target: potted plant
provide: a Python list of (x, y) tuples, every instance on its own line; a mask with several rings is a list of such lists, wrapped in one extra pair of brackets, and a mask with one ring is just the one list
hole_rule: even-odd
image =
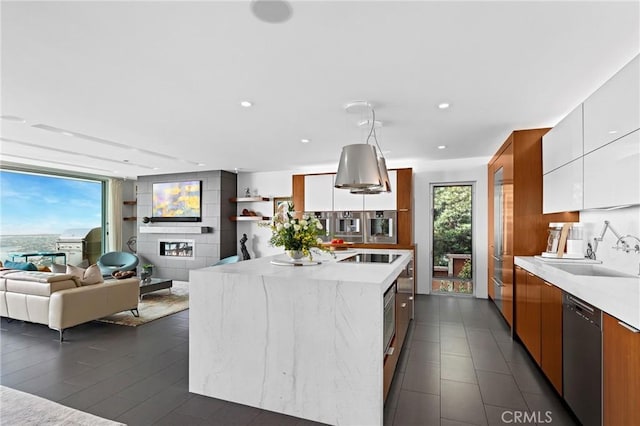
[(326, 250), (322, 245), (322, 239), (319, 237), (326, 234), (320, 221), (314, 217), (304, 215), (299, 219), (294, 217), (295, 213), (293, 203), (289, 202), (286, 210), (283, 215), (278, 215), (270, 222), (263, 224), (271, 229), (272, 235), (269, 241), (270, 245), (277, 247), (283, 247), (289, 257), (294, 260), (307, 256), (312, 261), (312, 254), (310, 249), (315, 248), (319, 250)]
[(141, 266), (143, 271), (148, 277), (152, 276), (153, 272), (153, 264), (145, 264)]

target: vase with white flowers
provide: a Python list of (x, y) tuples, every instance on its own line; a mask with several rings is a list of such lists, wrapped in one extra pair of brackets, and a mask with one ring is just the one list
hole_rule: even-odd
[(321, 236), (325, 236), (326, 232), (321, 223), (317, 218), (306, 215), (296, 218), (293, 203), (289, 202), (286, 210), (280, 214), (275, 216), (271, 221), (263, 224), (271, 229), (272, 235), (269, 241), (270, 245), (277, 247), (283, 247), (289, 257), (295, 260), (307, 257), (313, 261), (313, 255), (311, 249), (326, 250), (322, 246), (322, 241)]

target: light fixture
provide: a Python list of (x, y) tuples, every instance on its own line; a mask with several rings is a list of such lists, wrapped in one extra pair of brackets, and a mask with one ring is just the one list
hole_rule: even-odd
[[(363, 193), (372, 194), (386, 192), (391, 192), (391, 188), (385, 158), (379, 145), (375, 131), (376, 125), (381, 123), (375, 121), (375, 111), (370, 103), (363, 101), (355, 101), (346, 105), (345, 110), (349, 112), (366, 110), (370, 111), (372, 116), (370, 121), (360, 122), (371, 126), (365, 143), (343, 146), (335, 181), (334, 187), (341, 189), (348, 189), (355, 193)], [(376, 146), (368, 144), (372, 136)]]
[(450, 104), (445, 102), (438, 104), (438, 108), (441, 109), (448, 109), (450, 106)]
[(248, 101), (241, 101), (240, 104), (243, 107), (248, 108), (252, 106), (253, 105), (252, 102)]
[(440, 150), (443, 150), (447, 148), (447, 146), (445, 145), (440, 145), (436, 147)]
[(301, 138), (301, 143), (305, 143), (305, 144), (310, 142), (311, 140), (307, 138), (303, 138), (302, 140)]

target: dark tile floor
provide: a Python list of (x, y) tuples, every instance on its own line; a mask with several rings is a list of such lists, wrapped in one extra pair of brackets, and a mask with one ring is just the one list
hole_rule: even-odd
[[(188, 393), (188, 310), (135, 328), (93, 322), (72, 328), (65, 333), (66, 342), (59, 344), (58, 333), (44, 326), (2, 319), (0, 330), (1, 345), (0, 384), (44, 397), (74, 408), (131, 425), (311, 425), (317, 423)], [(385, 409), (385, 425), (447, 425), (519, 423), (514, 420), (518, 413), (540, 413), (540, 423), (549, 423), (546, 411), (550, 411), (551, 425), (573, 425), (574, 421), (520, 345), (511, 341), (506, 327), (492, 303), (485, 300), (444, 296), (417, 296), (416, 313)]]

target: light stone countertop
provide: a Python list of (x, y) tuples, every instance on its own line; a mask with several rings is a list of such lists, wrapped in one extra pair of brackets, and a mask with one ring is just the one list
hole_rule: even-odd
[[(334, 425), (384, 425), (383, 375), (384, 355), (383, 331), (384, 325), (383, 294), (412, 258), (411, 250), (353, 249), (346, 253), (338, 253), (335, 259), (328, 255), (314, 256), (323, 264), (310, 266), (273, 265), (271, 260), (286, 258), (283, 254), (190, 271), (189, 360), (189, 392)], [(392, 263), (341, 263), (337, 260), (364, 252), (402, 255)]]
[(546, 281), (636, 328), (640, 329), (640, 277), (635, 278), (629, 277), (611, 277), (576, 275), (565, 271), (557, 267), (558, 263), (546, 262), (533, 257), (515, 256), (515, 264), (536, 275)]
[[(413, 253), (411, 250), (381, 249), (362, 248), (364, 249), (351, 249), (345, 253), (337, 251), (334, 259), (329, 253), (314, 254), (313, 259), (323, 262), (319, 265), (307, 266), (291, 266), (275, 265), (270, 262), (274, 260), (287, 260), (286, 254), (268, 256), (235, 263), (201, 269), (214, 271), (219, 273), (244, 274), (266, 276), (291, 277), (306, 279), (363, 283), (380, 286), (382, 291), (386, 291), (410, 260)], [(339, 261), (359, 253), (397, 254), (402, 256), (390, 264), (374, 263), (362, 263), (340, 262)]]

